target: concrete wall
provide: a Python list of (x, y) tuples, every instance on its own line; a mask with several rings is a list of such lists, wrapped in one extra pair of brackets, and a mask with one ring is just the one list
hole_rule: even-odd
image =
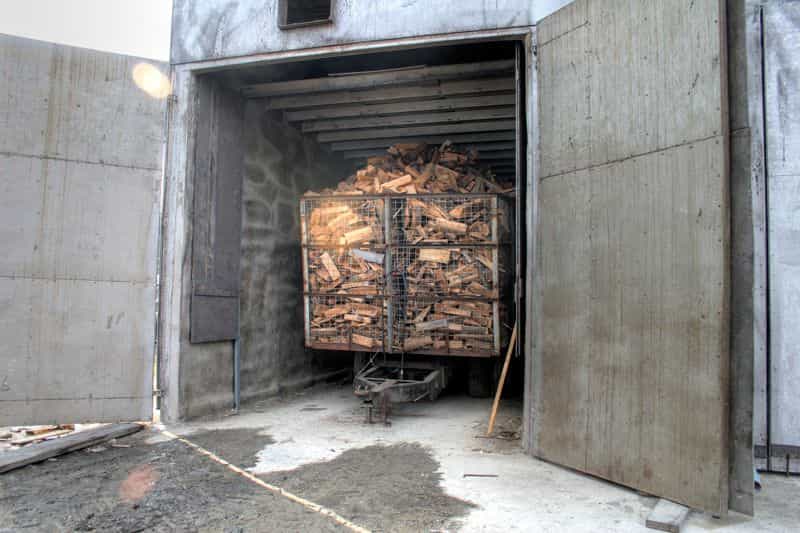
[(151, 414), (156, 270), (164, 103), (140, 90), (132, 79), (132, 68), (144, 60), (0, 35), (0, 209), (0, 340), (0, 425), (149, 418)]
[[(746, 514), (753, 514), (753, 455), (755, 414), (764, 408), (757, 405), (760, 398), (755, 392), (757, 387), (763, 389), (765, 382), (756, 384), (754, 366), (766, 362), (766, 266), (765, 243), (765, 193), (762, 132), (760, 3), (756, 0), (729, 0), (727, 4), (728, 38), (729, 93), (731, 212), (731, 372), (730, 391), (731, 395), (730, 508)], [(765, 435), (759, 431), (759, 439)]]
[[(766, 125), (769, 266), (770, 338), (768, 396), (769, 443), (772, 451), (769, 468), (779, 471), (800, 472), (800, 336), (800, 3), (793, 1), (774, 1), (764, 4), (764, 73)], [(790, 465), (786, 464), (786, 455), (792, 455)]]
[(434, 2), (423, 2), (403, 0), (389, 0), (356, 2), (337, 0), (333, 2), (333, 21), (329, 24), (282, 30), (278, 28), (278, 0), (248, 0), (233, 2), (225, 0), (174, 0), (171, 61), (178, 63), (363, 42), (409, 38), (479, 30), (530, 26), (540, 19), (571, 0), (491, 0), (446, 0)]
[(245, 124), (247, 147), (243, 198), (240, 325), (242, 342), (241, 355), (242, 401), (276, 394), (285, 390), (307, 385), (326, 372), (348, 366), (350, 361), (344, 363), (341, 354), (309, 350), (304, 347), (302, 279), (299, 219), (299, 198), (305, 191), (332, 185), (348, 175), (351, 167), (342, 160), (322, 152), (320, 148), (293, 128), (280, 122), (280, 118), (263, 111), (263, 105), (254, 100), (247, 105)]
[(723, 11), (719, 1), (652, 0), (639, 2), (579, 0), (538, 25), (540, 149), (538, 235), (542, 333), (534, 350), (535, 401), (534, 448), (539, 457), (718, 514), (728, 511), (728, 325), (729, 258), (728, 137)]
[[(342, 160), (326, 155), (315, 144), (264, 112), (262, 104), (252, 101), (247, 104), (244, 124), (246, 144), (245, 167), (243, 178), (240, 311), (241, 357), (241, 398), (243, 402), (266, 397), (308, 385), (352, 363), (347, 354), (322, 353), (304, 349), (303, 341), (302, 292), (299, 235), (299, 197), (307, 189), (327, 186), (346, 176), (349, 168)], [(167, 229), (164, 240), (164, 289), (162, 293), (161, 350), (161, 380), (164, 397), (162, 416), (167, 420), (189, 419), (230, 409), (233, 404), (233, 342), (189, 343), (189, 329), (191, 306), (191, 226), (194, 184), (191, 158), (187, 157), (195, 150), (191, 130), (184, 125), (196, 123), (196, 114), (204, 111), (188, 106), (170, 113), (171, 149), (168, 158), (173, 178), (167, 185), (165, 216)], [(178, 102), (190, 101), (197, 84), (205, 81), (188, 73), (178, 74), (175, 85)]]

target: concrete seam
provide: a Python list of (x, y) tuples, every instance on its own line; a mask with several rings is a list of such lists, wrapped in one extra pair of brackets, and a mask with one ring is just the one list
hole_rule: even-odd
[(177, 440), (192, 448), (199, 453), (224, 466), (254, 483), (269, 491), (284, 497), (291, 501), (331, 519), (336, 523), (353, 531), (359, 533), (370, 533), (370, 530), (360, 526), (346, 519), (334, 511), (301, 497), (274, 485), (269, 484), (252, 474), (232, 464), (206, 449), (184, 438), (165, 429), (161, 429), (162, 434), (172, 439)]
[(540, 182), (553, 178), (561, 177), (566, 175), (616, 164), (646, 156), (668, 151), (677, 148), (700, 143), (717, 138), (722, 138), (723, 136), (719, 134), (715, 134), (707, 137), (693, 140), (650, 151), (632, 155), (625, 157), (583, 167), (569, 170), (555, 174), (553, 174), (540, 178)]
[(545, 46), (557, 40), (578, 30), (589, 25), (589, 21), (585, 21), (585, 22), (577, 26), (555, 36), (548, 40), (537, 44), (540, 49)]
[(34, 397), (30, 398), (8, 399), (0, 399), (0, 403), (7, 402), (15, 402), (64, 401), (109, 400), (136, 400), (151, 397), (148, 393), (147, 395), (137, 396), (119, 396), (105, 397), (97, 396), (75, 397), (40, 398)]
[(182, 70), (196, 71), (202, 73), (253, 62), (286, 63), (293, 56), (298, 56), (304, 60), (343, 54), (353, 51), (386, 51), (400, 47), (416, 48), (425, 44), (442, 40), (453, 42), (447, 37), (455, 37), (455, 42), (469, 39), (473, 36), (480, 41), (494, 41), (508, 39), (521, 38), (521, 31), (535, 27), (535, 24), (523, 24), (500, 28), (468, 30), (454, 33), (437, 33), (397, 38), (387, 38), (375, 40), (366, 39), (337, 44), (332, 44), (309, 48), (287, 49), (259, 52), (242, 53), (229, 56), (222, 56), (176, 61), (170, 58), (170, 64)]
[(63, 162), (84, 164), (102, 166), (107, 166), (134, 170), (157, 171), (161, 171), (161, 168), (155, 167), (148, 167), (105, 162), (84, 160), (34, 154), (0, 151), (0, 156), (9, 157), (20, 157), (44, 160)]
[(14, 275), (0, 274), (0, 279), (15, 280), (48, 281), (72, 281), (83, 282), (106, 283), (117, 283), (137, 285), (149, 285), (155, 282), (152, 280), (141, 280), (143, 281), (131, 280), (105, 279), (98, 279), (75, 277), (70, 278), (66, 277), (27, 276), (18, 276)]

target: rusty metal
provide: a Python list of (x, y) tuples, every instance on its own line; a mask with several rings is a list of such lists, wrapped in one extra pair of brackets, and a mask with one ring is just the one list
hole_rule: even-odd
[(425, 399), (432, 401), (436, 400), (447, 384), (448, 371), (444, 367), (424, 365), (407, 365), (402, 362), (400, 364), (386, 363), (369, 365), (355, 376), (354, 383), (354, 394), (363, 399), (366, 412), (366, 423), (374, 423), (373, 418), (376, 410), (382, 422), (388, 426), (393, 404), (416, 402)]

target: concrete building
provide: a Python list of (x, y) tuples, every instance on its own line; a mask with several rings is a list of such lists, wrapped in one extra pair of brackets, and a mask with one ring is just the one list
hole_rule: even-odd
[[(368, 153), (401, 140), (439, 142), (447, 138), (480, 148), (501, 142), (511, 154), (504, 168), (517, 183), (517, 297), (525, 371), (523, 444), (534, 456), (719, 515), (730, 509), (752, 514), (754, 453), (760, 468), (798, 470), (796, 331), (797, 251), (797, 105), (799, 4), (782, 1), (517, 2), (331, 2), (175, 0), (169, 98), (142, 91), (130, 75), (141, 61), (5, 38), (2, 81), (20, 102), (8, 100), (2, 156), (4, 240), (11, 243), (0, 272), (4, 302), (0, 318), (8, 368), (0, 393), (0, 423), (148, 418), (153, 356), (157, 352), (157, 390), (163, 418), (174, 421), (222, 411), (234, 403), (234, 380), (244, 400), (258, 399), (331, 376), (349, 362), (303, 347), (297, 200), (305, 190), (335, 183)], [(513, 120), (470, 119), (464, 99), (514, 95)], [(364, 123), (341, 122), (318, 134), (303, 126), (332, 109), (352, 110)], [(409, 102), (429, 102), (419, 118)]]

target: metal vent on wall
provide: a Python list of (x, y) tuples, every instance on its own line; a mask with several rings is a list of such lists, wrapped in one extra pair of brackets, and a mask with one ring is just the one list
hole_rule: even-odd
[(332, 16), (332, 0), (281, 0), (279, 6), (279, 27), (284, 29), (289, 28), (317, 24), (323, 24), (331, 22)]

